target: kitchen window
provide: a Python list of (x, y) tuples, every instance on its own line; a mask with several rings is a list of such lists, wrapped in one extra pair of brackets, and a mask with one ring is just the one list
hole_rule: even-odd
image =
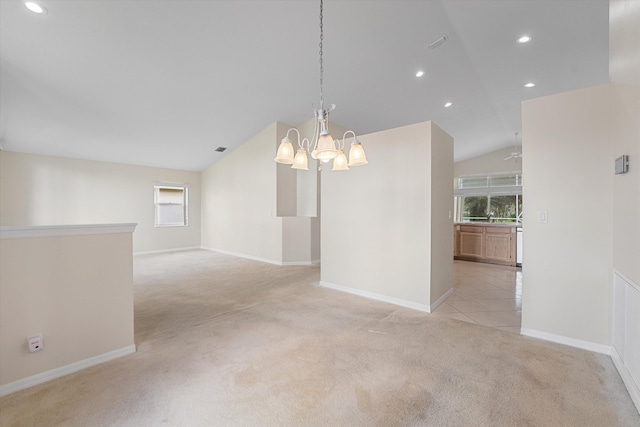
[(502, 174), (504, 175), (470, 176), (457, 178), (455, 184), (454, 210), (456, 222), (488, 222), (511, 223), (522, 223), (523, 217), (522, 179), (521, 174)]

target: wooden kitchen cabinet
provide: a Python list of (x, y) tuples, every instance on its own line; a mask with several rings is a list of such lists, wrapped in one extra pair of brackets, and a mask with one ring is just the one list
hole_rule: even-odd
[(454, 225), (454, 259), (474, 261), (515, 266), (516, 264), (516, 236), (517, 226), (508, 224), (473, 223), (473, 225), (459, 224)]
[(482, 258), (484, 257), (485, 238), (484, 231), (485, 227), (471, 226), (459, 226), (458, 238), (459, 246), (459, 256), (465, 257)]

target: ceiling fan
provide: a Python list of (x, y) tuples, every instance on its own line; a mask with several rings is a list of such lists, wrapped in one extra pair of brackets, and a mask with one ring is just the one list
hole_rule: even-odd
[(522, 152), (518, 152), (517, 149), (517, 142), (518, 132), (515, 132), (515, 136), (514, 151), (507, 157), (503, 159), (505, 160), (516, 159), (516, 162), (518, 158), (522, 158)]

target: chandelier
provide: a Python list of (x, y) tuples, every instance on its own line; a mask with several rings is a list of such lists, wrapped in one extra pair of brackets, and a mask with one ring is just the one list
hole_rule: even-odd
[[(313, 159), (320, 160), (323, 164), (333, 160), (332, 170), (348, 170), (350, 166), (364, 165), (368, 163), (362, 146), (353, 131), (346, 131), (341, 140), (334, 140), (329, 132), (329, 113), (336, 108), (334, 103), (329, 109), (324, 109), (323, 80), (323, 0), (320, 0), (320, 39), (319, 46), (320, 82), (320, 107), (314, 110), (315, 119), (314, 134), (311, 140), (307, 138), (301, 139), (300, 132), (295, 128), (289, 129), (279, 145), (275, 159), (277, 163), (292, 165), (292, 169), (308, 170), (308, 153)], [(349, 134), (354, 136), (350, 146), (348, 162), (344, 150), (345, 140)], [(293, 144), (289, 136), (292, 131), (296, 132), (298, 149), (294, 156)]]

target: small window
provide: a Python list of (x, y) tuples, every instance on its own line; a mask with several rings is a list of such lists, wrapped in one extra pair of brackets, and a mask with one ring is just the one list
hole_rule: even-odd
[(154, 189), (155, 213), (155, 226), (161, 227), (164, 226), (187, 226), (188, 222), (188, 187), (184, 185), (173, 185), (155, 184)]
[(457, 178), (454, 182), (454, 213), (456, 222), (492, 222), (519, 223), (523, 222), (522, 182), (522, 175), (518, 173), (505, 174), (466, 176)]
[(507, 175), (499, 175), (477, 176), (467, 176), (458, 178), (458, 184), (457, 188), (461, 190), (487, 188), (522, 186), (522, 178), (521, 174), (511, 174)]
[(483, 176), (481, 177), (463, 177), (459, 178), (459, 187), (457, 187), (461, 189), (478, 188), (488, 188), (488, 177)]
[(519, 179), (519, 175), (505, 175), (503, 176), (494, 176), (490, 177), (491, 187), (498, 187), (513, 186), (522, 185)]

